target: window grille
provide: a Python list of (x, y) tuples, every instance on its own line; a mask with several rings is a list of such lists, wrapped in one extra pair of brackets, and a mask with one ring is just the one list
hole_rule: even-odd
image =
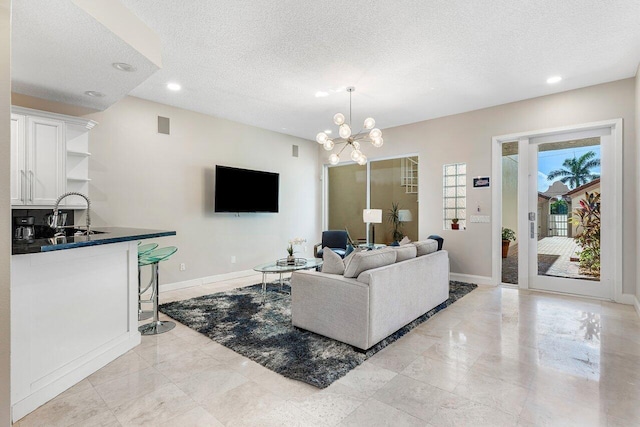
[(453, 164), (447, 164), (443, 166), (443, 230), (451, 229), (452, 220), (457, 217), (460, 231), (466, 229), (466, 163), (457, 163)]

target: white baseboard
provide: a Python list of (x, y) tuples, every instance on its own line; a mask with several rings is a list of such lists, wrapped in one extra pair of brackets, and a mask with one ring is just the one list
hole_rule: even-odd
[(161, 292), (181, 289), (204, 285), (212, 283), (240, 278), (258, 274), (253, 270), (244, 270), (240, 271), (210, 276), (178, 282), (166, 284), (161, 284), (159, 287)]
[(494, 284), (491, 277), (472, 275), (457, 273), (450, 273), (450, 280), (476, 284), (481, 285), (489, 285), (494, 286)]
[(631, 294), (621, 294), (619, 298), (616, 302), (623, 304), (629, 305), (633, 305), (636, 303), (636, 299), (635, 295)]

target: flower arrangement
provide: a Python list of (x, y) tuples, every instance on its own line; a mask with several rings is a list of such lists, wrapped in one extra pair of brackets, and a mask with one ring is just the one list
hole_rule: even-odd
[(287, 248), (287, 253), (288, 251), (289, 256), (293, 256), (294, 251), (294, 247), (301, 244), (306, 242), (306, 239), (299, 237), (297, 237), (292, 239), (288, 242), (289, 244)]

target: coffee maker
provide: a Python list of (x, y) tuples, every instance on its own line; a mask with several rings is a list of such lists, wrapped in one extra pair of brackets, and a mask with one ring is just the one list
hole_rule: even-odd
[(15, 229), (14, 234), (14, 240), (26, 242), (33, 241), (35, 237), (35, 218), (32, 216), (24, 216), (22, 217), (15, 217), (14, 220)]

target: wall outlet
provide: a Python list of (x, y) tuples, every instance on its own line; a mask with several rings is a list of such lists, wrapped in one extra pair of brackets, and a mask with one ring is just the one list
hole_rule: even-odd
[(232, 264), (236, 263), (236, 256), (231, 256), (231, 262)]
[(185, 271), (186, 269), (186, 264), (184, 263), (180, 263), (179, 267), (180, 271)]

